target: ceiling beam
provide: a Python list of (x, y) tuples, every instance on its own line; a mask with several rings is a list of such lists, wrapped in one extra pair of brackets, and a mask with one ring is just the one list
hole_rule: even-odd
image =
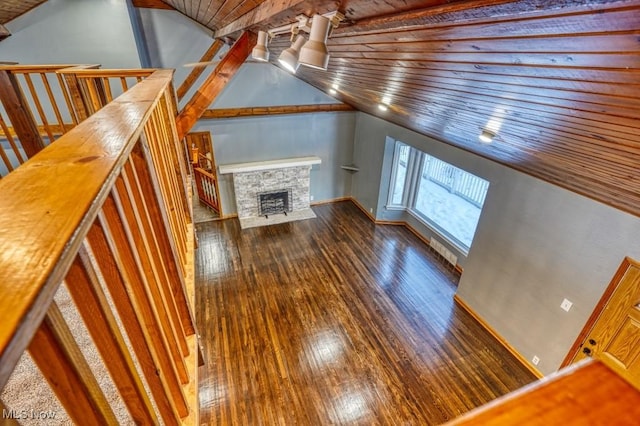
[(183, 139), (193, 126), (224, 88), (247, 58), (257, 41), (256, 33), (248, 32), (243, 33), (197, 91), (185, 106), (176, 119), (176, 123), (179, 139)]
[(204, 112), (201, 118), (206, 119), (233, 118), (253, 116), (257, 116), (307, 113), (328, 112), (354, 111), (353, 107), (347, 104), (341, 103), (337, 104), (322, 104), (300, 105), (270, 106), (234, 108), (214, 109), (209, 109)]
[(132, 0), (132, 5), (139, 8), (161, 9), (168, 10), (175, 10), (175, 8), (169, 4), (164, 2), (161, 0)]
[[(204, 72), (205, 66), (197, 66), (192, 70), (179, 87), (177, 91), (178, 100), (182, 100), (182, 99), (193, 85), (202, 73)], [(212, 61), (215, 56), (224, 44), (220, 39), (216, 39), (205, 53), (204, 53), (199, 62), (202, 63)]]
[(265, 22), (272, 17), (297, 5), (306, 1), (304, 0), (267, 0), (252, 10), (226, 26), (218, 30), (215, 35), (216, 38), (221, 38), (239, 31), (244, 30), (254, 25), (260, 24)]

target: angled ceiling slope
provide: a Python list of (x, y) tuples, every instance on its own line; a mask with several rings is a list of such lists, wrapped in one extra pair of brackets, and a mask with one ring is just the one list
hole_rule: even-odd
[[(326, 92), (337, 89), (337, 97), (360, 110), (472, 152), (626, 211), (640, 215), (640, 0), (563, 0), (551, 2), (543, 0), (509, 1), (490, 0), (459, 2), (434, 1), (412, 2), (389, 0), (382, 2), (355, 0), (346, 2), (328, 1), (166, 1), (178, 8), (201, 7), (186, 13), (218, 32), (217, 36), (234, 38), (242, 29), (265, 30), (292, 22), (298, 14), (326, 13), (344, 4), (346, 19), (330, 36), (328, 46), (331, 56), (327, 72), (301, 67), (295, 76)], [(287, 34), (270, 41), (271, 62), (276, 65), (280, 52), (291, 45)], [(479, 138), (483, 130), (495, 135), (491, 143), (482, 142)], [(384, 112), (375, 106), (388, 98), (389, 108)]]

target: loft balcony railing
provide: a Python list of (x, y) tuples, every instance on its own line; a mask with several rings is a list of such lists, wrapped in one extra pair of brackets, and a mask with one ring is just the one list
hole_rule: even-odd
[[(71, 420), (77, 424), (122, 424), (121, 414), (110, 402), (114, 397), (106, 394), (76, 341), (76, 324), (70, 322), (55, 298), (61, 287), (66, 288), (115, 388), (115, 399), (123, 402), (134, 424), (197, 424), (197, 368), (198, 350), (193, 317), (193, 229), (191, 217), (190, 184), (185, 154), (177, 135), (175, 102), (171, 70), (103, 70), (64, 66), (0, 70), (0, 96), (4, 104), (2, 127), (7, 146), (22, 157), (0, 181), (0, 371), (0, 392), (4, 389), (24, 352), (28, 353)], [(0, 409), (9, 414), (22, 410), (3, 400)]]

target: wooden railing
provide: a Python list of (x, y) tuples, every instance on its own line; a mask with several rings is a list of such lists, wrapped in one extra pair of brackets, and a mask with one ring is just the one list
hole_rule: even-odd
[(199, 167), (194, 167), (193, 172), (193, 176), (196, 184), (199, 200), (219, 214), (220, 214), (219, 193), (218, 183), (216, 177), (211, 173)]
[[(4, 388), (22, 354), (28, 351), (72, 421), (78, 424), (116, 424), (122, 421), (110, 405), (74, 339), (76, 325), (67, 323), (54, 299), (61, 283), (65, 283), (119, 394), (135, 424), (163, 424), (197, 423), (196, 361), (198, 352), (192, 315), (193, 299), (187, 289), (193, 285), (193, 235), (188, 194), (187, 166), (176, 133), (171, 71), (160, 69), (82, 122), (22, 165), (19, 173), (10, 173), (0, 181), (0, 379), (0, 390)], [(123, 326), (130, 344), (126, 344), (118, 323)], [(0, 407), (12, 408), (5, 398)]]
[(154, 69), (124, 70), (101, 70), (99, 65), (66, 65), (12, 65), (0, 66), (0, 97), (3, 107), (0, 113), (0, 177), (12, 171), (22, 163), (81, 122), (138, 82), (152, 73)]

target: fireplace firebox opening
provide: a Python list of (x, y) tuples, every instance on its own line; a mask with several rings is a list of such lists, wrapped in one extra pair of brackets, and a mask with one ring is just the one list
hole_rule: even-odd
[(287, 212), (291, 212), (293, 207), (292, 198), (292, 189), (282, 189), (279, 190), (264, 192), (258, 194), (258, 198), (259, 216), (264, 216), (268, 219), (268, 216), (282, 213), (287, 215)]

